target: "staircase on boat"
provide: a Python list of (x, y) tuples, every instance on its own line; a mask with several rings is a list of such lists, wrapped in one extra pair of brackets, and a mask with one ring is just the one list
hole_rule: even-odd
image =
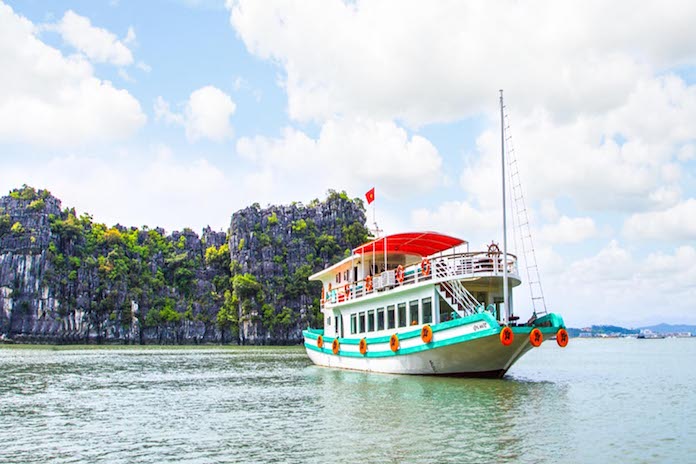
[(476, 314), (483, 305), (457, 280), (440, 282), (436, 287), (438, 292), (443, 299), (462, 317), (469, 315)]

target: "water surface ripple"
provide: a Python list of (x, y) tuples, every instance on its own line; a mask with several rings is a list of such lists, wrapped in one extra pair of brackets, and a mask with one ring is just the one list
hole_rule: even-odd
[(564, 351), (549, 343), (529, 353), (503, 380), (456, 379), (383, 375), (325, 369), (312, 366), (301, 347), (277, 348), (48, 348), (0, 347), (0, 428), (3, 437), (0, 462), (124, 463), (139, 462), (438, 462), (673, 462), (696, 456), (696, 370), (696, 339), (634, 340), (574, 340)]

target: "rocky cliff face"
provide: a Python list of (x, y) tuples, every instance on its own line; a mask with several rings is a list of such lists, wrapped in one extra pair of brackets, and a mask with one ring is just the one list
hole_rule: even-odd
[(57, 304), (45, 284), (48, 265), (48, 249), (51, 239), (49, 215), (60, 214), (60, 202), (45, 191), (40, 191), (33, 195), (24, 197), (17, 195), (0, 198), (0, 336), (6, 335), (12, 332), (20, 333), (51, 330), (52, 321), (48, 322), (44, 315)]
[(306, 280), (309, 275), (343, 256), (346, 250), (366, 239), (364, 208), (360, 200), (350, 200), (343, 194), (331, 192), (325, 202), (315, 201), (306, 206), (299, 204), (261, 209), (257, 204), (233, 214), (229, 235), (206, 228), (201, 236), (188, 229), (167, 235), (160, 229), (110, 227), (93, 222), (89, 215), (76, 216), (74, 209), (61, 210), (61, 202), (46, 191), (25, 186), (0, 199), (0, 340), (57, 343), (295, 343), (301, 341), (301, 331), (308, 323), (318, 323), (318, 288)]
[(288, 342), (299, 343), (302, 339), (301, 331), (309, 324), (317, 326), (323, 324), (319, 308), (321, 285), (317, 282), (309, 282), (307, 277), (350, 254), (350, 250), (364, 242), (367, 238), (364, 207), (361, 200), (351, 200), (343, 193), (330, 192), (325, 202), (314, 201), (309, 205), (295, 204), (288, 206), (272, 206), (262, 210), (256, 204), (234, 214), (231, 221), (229, 246), (233, 263), (238, 263), (239, 272), (251, 275), (262, 285), (263, 291), (253, 304), (239, 310), (239, 337), (241, 343), (275, 343)]

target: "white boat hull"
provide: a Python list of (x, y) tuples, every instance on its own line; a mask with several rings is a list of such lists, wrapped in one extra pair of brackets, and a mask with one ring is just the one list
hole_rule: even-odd
[(502, 345), (497, 334), (482, 338), (410, 354), (379, 358), (358, 358), (329, 354), (308, 349), (307, 353), (312, 362), (320, 366), (384, 373), (422, 375), (473, 376), (480, 376), (501, 377), (518, 358), (532, 347), (526, 338), (520, 338), (508, 347)]
[[(310, 331), (305, 331), (305, 347), (312, 362), (319, 366), (393, 374), (502, 377), (517, 360), (533, 347), (529, 335), (534, 326), (513, 327), (514, 338), (508, 346), (501, 342), (500, 334), (503, 329), (489, 314), (480, 314), (462, 319), (432, 326), (433, 331), (432, 340), (426, 344), (420, 337), (420, 328), (396, 334), (400, 337), (397, 351), (392, 351), (389, 344), (389, 336), (367, 339), (367, 349), (365, 353), (360, 352), (358, 339), (338, 339), (338, 351), (334, 354), (333, 345), (334, 339), (330, 337), (319, 339), (319, 335)], [(552, 340), (562, 323), (538, 327), (543, 334), (544, 340)]]

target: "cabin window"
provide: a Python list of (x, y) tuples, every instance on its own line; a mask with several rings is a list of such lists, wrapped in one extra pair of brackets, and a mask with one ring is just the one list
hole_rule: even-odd
[(355, 334), (357, 331), (357, 314), (351, 314), (350, 332), (351, 334)]
[(330, 326), (331, 326), (331, 317), (327, 317), (327, 325)]
[(395, 315), (395, 306), (393, 305), (389, 305), (391, 306), (387, 306), (387, 321), (388, 329), (392, 329), (395, 328), (396, 324)]
[(378, 331), (386, 329), (385, 328), (385, 315), (384, 308), (378, 308), (377, 311), (377, 329)]
[(419, 303), (418, 300), (414, 300), (409, 302), (409, 320), (411, 325), (418, 325), (419, 321), (418, 311), (419, 307)]
[(422, 299), (422, 307), (423, 321), (422, 319), (423, 324), (427, 324), (432, 323), (432, 299), (430, 297)]
[(370, 309), (367, 313), (367, 331), (372, 333), (375, 329), (375, 311)]
[(362, 312), (358, 314), (358, 332), (360, 333), (364, 333), (365, 331), (365, 312)]
[(335, 278), (336, 283), (340, 283), (341, 281), (341, 274), (340, 272), (336, 274), (336, 280)]
[(343, 274), (343, 280), (347, 282), (349, 281), (349, 270), (345, 270)]
[(407, 326), (408, 323), (406, 311), (406, 303), (399, 303), (398, 306), (398, 325), (399, 327), (403, 327)]

